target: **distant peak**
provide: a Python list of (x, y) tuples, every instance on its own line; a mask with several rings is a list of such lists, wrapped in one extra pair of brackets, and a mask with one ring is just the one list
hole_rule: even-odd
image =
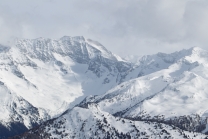
[(59, 39), (70, 39), (72, 37), (68, 36), (64, 36)]
[(45, 40), (47, 38), (41, 37), (37, 38), (35, 39), (37, 40)]
[(77, 36), (73, 37), (69, 36), (64, 36), (59, 39), (61, 40), (69, 40), (73, 39), (71, 40), (81, 41), (85, 41), (85, 38), (82, 36)]
[(197, 51), (205, 51), (205, 50), (199, 47), (195, 46), (193, 47), (192, 47), (188, 50)]

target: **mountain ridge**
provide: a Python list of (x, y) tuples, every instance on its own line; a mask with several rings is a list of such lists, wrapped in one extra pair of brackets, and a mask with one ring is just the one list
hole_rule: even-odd
[[(208, 131), (206, 119), (206, 101), (208, 98), (206, 94), (207, 86), (208, 72), (206, 68), (208, 61), (208, 52), (198, 47), (194, 47), (169, 54), (159, 53), (152, 55), (143, 56), (135, 63), (123, 59), (109, 51), (101, 44), (95, 41), (82, 37), (73, 37), (65, 36), (56, 40), (42, 38), (32, 39), (19, 39), (14, 46), (8, 47), (3, 47), (0, 56), (0, 80), (2, 92), (2, 113), (8, 112), (6, 119), (0, 118), (1, 123), (8, 134), (0, 133), (1, 138), (17, 135), (30, 129), (32, 130), (17, 138), (28, 138), (24, 135), (29, 135), (33, 136), (36, 131), (40, 134), (39, 139), (44, 133), (48, 138), (55, 137), (71, 137), (69, 138), (90, 137), (86, 134), (94, 135), (101, 132), (101, 136), (94, 137), (106, 138), (113, 137), (117, 138), (122, 137), (132, 137), (132, 138), (149, 136), (156, 137), (156, 134), (161, 136), (161, 131), (166, 136), (182, 138), (182, 136), (189, 136), (193, 137), (197, 134), (201, 137), (207, 137), (203, 134)], [(90, 122), (83, 117), (77, 120), (75, 115), (72, 119), (63, 118), (77, 112), (84, 116), (85, 111), (89, 113), (88, 117), (95, 121), (95, 125), (91, 125)], [(119, 130), (119, 126), (108, 125), (110, 119), (126, 126), (135, 127), (124, 133), (124, 129)], [(76, 124), (67, 128), (67, 133), (61, 133), (54, 130), (58, 127), (70, 122)], [(16, 123), (20, 124), (23, 127), (21, 131), (8, 130)], [(79, 126), (86, 124), (97, 127), (92, 132), (89, 127), (85, 129)], [(168, 130), (168, 134), (162, 130), (166, 126)], [(156, 126), (162, 126), (161, 130), (154, 127)], [(149, 127), (153, 132), (146, 132)], [(186, 111), (182, 111), (183, 106), (187, 108)], [(61, 119), (66, 119), (63, 121), (55, 123)], [(104, 118), (91, 118), (95, 116)], [(81, 136), (75, 135), (76, 131)], [(204, 100), (198, 103), (198, 99)], [(141, 129), (137, 124), (141, 123)], [(31, 129), (39, 124), (37, 128)], [(189, 134), (187, 131), (195, 132)], [(200, 93), (195, 93), (198, 89)], [(196, 111), (199, 107), (201, 111)], [(148, 127), (146, 122), (150, 122)], [(13, 105), (4, 105), (10, 103)], [(126, 125), (124, 121), (128, 121)], [(180, 122), (184, 123), (180, 126)], [(74, 126), (76, 130), (71, 128)], [(134, 125), (129, 123), (136, 123)], [(177, 135), (172, 132), (173, 130)], [(32, 109), (32, 111), (27, 110)], [(50, 128), (49, 130), (44, 130)]]
[[(1, 103), (11, 103), (13, 95), (18, 97), (16, 98), (21, 98), (30, 105), (36, 109), (39, 114), (44, 110), (43, 116), (39, 115), (38, 118), (42, 121), (48, 120), (61, 114), (66, 110), (76, 104), (75, 99), (80, 102), (79, 98), (89, 94), (95, 94), (105, 92), (114, 85), (118, 84), (122, 75), (119, 75), (131, 68), (131, 64), (120, 61), (110, 52), (98, 43), (94, 43), (91, 39), (89, 45), (83, 37), (62, 37), (61, 39), (55, 40), (40, 38), (31, 40), (29, 39), (18, 40), (14, 46), (10, 47), (2, 47), (2, 50), (0, 54), (0, 79), (2, 86), (7, 88), (8, 92), (11, 93), (10, 99), (6, 99), (6, 95), (1, 98), (5, 101)], [(2, 123), (9, 131), (10, 125), (12, 125), (14, 121), (12, 119), (17, 110), (9, 105), (2, 104), (3, 108), (2, 112), (5, 113), (5, 109), (8, 114)], [(24, 128), (32, 128), (27, 123), (34, 118), (37, 119), (36, 115), (26, 116), (23, 113), (23, 120), (19, 120), (21, 116), (19, 114), (16, 122), (20, 122)], [(41, 122), (36, 121), (38, 125)], [(93, 85), (97, 83), (97, 87)], [(108, 83), (112, 82), (112, 84)], [(0, 119), (4, 117), (0, 117)]]

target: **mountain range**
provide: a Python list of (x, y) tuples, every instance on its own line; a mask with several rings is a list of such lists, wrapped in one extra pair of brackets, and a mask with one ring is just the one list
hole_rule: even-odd
[(122, 58), (112, 53), (99, 43), (81, 36), (75, 37), (65, 36), (57, 40), (41, 38), (33, 39), (18, 39), (14, 45), (0, 47), (0, 119), (0, 138), (26, 139), (29, 138), (73, 138), (77, 139), (90, 138), (98, 139), (99, 138), (159, 138), (157, 139), (165, 138), (207, 138), (208, 130), (208, 110), (207, 106), (208, 96), (208, 51), (202, 49), (198, 47), (194, 47), (175, 52), (170, 54), (160, 53), (138, 57), (134, 62), (130, 60)]

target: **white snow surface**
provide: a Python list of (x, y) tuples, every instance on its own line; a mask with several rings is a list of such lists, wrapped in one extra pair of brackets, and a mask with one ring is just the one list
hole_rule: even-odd
[[(121, 58), (116, 57), (102, 45), (95, 41), (87, 39), (83, 37), (73, 37), (65, 36), (57, 40), (54, 40), (42, 38), (34, 39), (20, 39), (10, 48), (2, 46), (0, 53), (0, 76), (1, 90), (0, 95), (2, 101), (0, 101), (1, 106), (0, 111), (0, 119), (3, 123), (12, 122), (12, 118), (14, 111), (9, 104), (16, 98), (20, 98), (29, 103), (33, 107), (37, 108), (40, 114), (43, 110), (46, 115), (38, 118), (44, 119), (47, 117), (55, 117), (61, 114), (69, 108), (71, 108), (80, 101), (87, 95), (96, 95), (105, 93), (108, 90), (119, 83), (120, 74), (131, 68), (130, 64), (127, 62), (123, 62)], [(26, 123), (30, 123), (27, 118), (23, 118), (22, 122)]]
[[(207, 117), (208, 115), (207, 100), (208, 102), (208, 64), (208, 52), (197, 47), (195, 47), (190, 49), (170, 54), (159, 54), (151, 56), (147, 59), (142, 58), (139, 66), (135, 68), (135, 71), (130, 72), (127, 77), (134, 73), (136, 71), (138, 71), (138, 67), (145, 66), (144, 75), (134, 79), (126, 81), (111, 89), (104, 94), (89, 100), (91, 102), (96, 102), (99, 107), (104, 111), (114, 114), (121, 111), (125, 112), (124, 117), (137, 117), (142, 115), (145, 113), (153, 117), (159, 115), (163, 115), (167, 118), (169, 118), (187, 115), (197, 114), (201, 117)], [(159, 68), (149, 64), (146, 62), (152, 63), (149, 61), (154, 61), (153, 63), (156, 63), (160, 65)], [(156, 72), (151, 72), (154, 70)]]
[(58, 118), (51, 122), (48, 122), (42, 125), (37, 129), (28, 132), (33, 135), (35, 131), (40, 137), (47, 136), (47, 138), (76, 138), (74, 139), (90, 138), (94, 139), (101, 138), (113, 138), (117, 139), (124, 138), (133, 138), (131, 139), (145, 138), (162, 139), (171, 138), (182, 139), (186, 137), (189, 138), (195, 138), (202, 139), (207, 136), (200, 133), (190, 132), (184, 131), (176, 127), (163, 124), (156, 123), (154, 122), (134, 121), (112, 116), (112, 115), (99, 109), (95, 104), (89, 105), (88, 109), (77, 107), (74, 108)]
[[(66, 119), (74, 124), (68, 126), (80, 126), (76, 121), (82, 120), (84, 121), (95, 116), (94, 109), (99, 109), (101, 113), (96, 116), (105, 115), (117, 124), (112, 125), (122, 133), (130, 127), (127, 123), (120, 129), (121, 123), (117, 123), (112, 115), (117, 114), (122, 112), (122, 117), (134, 118), (146, 114), (152, 117), (160, 115), (164, 115), (166, 119), (178, 116), (198, 114), (201, 117), (208, 118), (208, 109), (206, 104), (208, 100), (208, 52), (200, 48), (196, 47), (169, 54), (159, 53), (142, 57), (134, 63), (123, 59), (107, 50), (106, 48), (97, 42), (83, 37), (73, 37), (65, 36), (57, 40), (41, 38), (35, 39), (26, 39), (18, 40), (15, 45), (9, 48), (3, 46), (0, 52), (0, 103), (2, 107), (0, 109), (0, 122), (6, 125), (7, 123), (17, 121), (23, 122), (26, 127), (30, 128), (35, 120), (39, 123), (48, 119), (57, 117), (67, 110), (72, 108), (85, 97), (88, 96), (81, 104), (88, 103), (93, 103), (97, 106), (87, 109), (75, 107), (70, 113), (71, 119)], [(25, 110), (32, 109), (33, 111), (22, 112), (22, 108)], [(145, 125), (145, 123), (138, 122), (136, 125)], [(89, 137), (91, 133), (88, 135), (83, 135)], [(67, 128), (72, 130), (72, 127)]]

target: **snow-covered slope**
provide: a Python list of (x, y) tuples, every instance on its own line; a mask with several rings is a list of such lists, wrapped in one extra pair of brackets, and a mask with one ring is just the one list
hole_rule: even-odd
[[(91, 103), (95, 103), (99, 106), (101, 110), (108, 112), (114, 115), (130, 119), (145, 120), (150, 119), (156, 121), (170, 122), (170, 120), (175, 120), (175, 125), (178, 125), (180, 123), (176, 123), (186, 119), (189, 123), (182, 128), (194, 131), (207, 132), (208, 128), (205, 127), (207, 126), (208, 112), (207, 104), (208, 98), (208, 82), (207, 78), (208, 74), (208, 52), (199, 48), (195, 47), (188, 50), (183, 50), (177, 53), (174, 53), (166, 56), (169, 59), (176, 54), (178, 58), (174, 57), (175, 60), (167, 68), (159, 70), (150, 74), (134, 79), (124, 82), (110, 90), (106, 93), (102, 95), (98, 96), (94, 96), (86, 98), (80, 105), (81, 106)], [(161, 63), (165, 62), (160, 59), (153, 63)], [(153, 65), (147, 65), (150, 67)], [(196, 123), (191, 123), (194, 121)]]
[[(1, 92), (0, 92), (2, 101), (0, 101), (1, 108), (0, 109), (0, 123), (9, 128), (13, 120), (16, 113), (20, 108), (18, 107), (13, 107), (13, 103), (19, 104), (26, 109), (30, 107), (35, 108), (37, 115), (35, 114), (25, 116), (18, 113), (21, 120), (17, 121), (27, 128), (31, 128), (33, 124), (31, 123), (38, 123), (41, 121), (52, 118), (59, 115), (69, 108), (72, 107), (87, 95), (96, 95), (104, 93), (121, 82), (122, 75), (132, 68), (132, 65), (128, 62), (124, 61), (119, 57), (114, 55), (103, 46), (97, 42), (81, 37), (72, 37), (64, 36), (58, 40), (54, 40), (41, 38), (35, 39), (26, 39), (18, 40), (12, 47), (5, 47), (1, 46), (0, 55), (0, 74)], [(22, 106), (20, 100), (23, 100), (26, 105)]]
[(195, 47), (190, 49), (177, 52), (170, 54), (163, 54), (159, 53), (155, 55), (142, 57), (139, 62), (134, 65), (121, 76), (121, 79), (117, 85), (103, 94), (97, 95), (91, 95), (85, 98), (82, 102), (72, 109), (67, 110), (65, 113), (57, 118), (44, 123), (40, 126), (22, 135), (13, 138), (33, 138), (31, 137), (42, 138), (44, 137), (49, 138), (101, 138), (179, 138), (206, 138), (206, 136), (196, 132), (207, 133), (208, 128), (207, 123), (208, 118), (207, 113), (208, 109), (206, 103), (208, 100), (208, 80), (207, 82), (208, 73), (207, 68), (208, 64), (208, 52), (199, 48)]
[[(14, 47), (9, 50), (8, 54), (15, 66), (14, 73), (20, 74), (19, 77), (15, 74), (10, 75), (11, 71), (2, 71), (2, 78), (4, 79), (5, 75), (8, 74), (12, 80), (9, 81), (5, 79), (4, 82), (19, 95), (23, 97), (36, 107), (47, 109), (51, 116), (61, 113), (66, 110), (70, 103), (74, 101), (77, 98), (84, 95), (103, 93), (120, 81), (121, 76), (120, 74), (124, 73), (130, 69), (131, 65), (122, 61), (118, 61), (117, 58), (100, 44), (91, 40), (86, 40), (82, 37), (69, 37), (65, 36), (58, 40), (53, 40), (40, 38), (33, 40), (19, 40)], [(13, 83), (14, 79), (17, 82)], [(22, 91), (27, 90), (29, 91)]]
[(174, 126), (171, 126), (160, 123), (155, 122), (143, 121), (134, 121), (117, 117), (115, 117), (108, 113), (101, 110), (96, 105), (90, 104), (92, 105), (88, 105), (88, 109), (84, 108), (76, 107), (66, 113), (60, 117), (54, 120), (51, 120), (30, 131), (19, 136), (12, 137), (14, 139), (18, 139), (41, 138), (46, 138), (50, 139), (55, 138), (61, 138), (80, 139), (87, 138), (96, 139), (100, 138), (105, 139), (112, 139), (110, 138), (119, 139), (127, 139), (149, 138), (160, 139), (175, 138), (179, 139), (186, 138), (197, 138), (201, 139), (206, 137), (205, 135), (198, 133), (184, 131)]
[[(33, 135), (36, 131), (42, 135), (57, 137), (65, 136), (71, 138), (80, 138), (93, 136), (102, 138), (114, 136), (118, 138), (122, 135), (127, 138), (130, 136), (135, 139), (140, 134), (143, 138), (147, 135), (155, 138), (162, 130), (157, 130), (154, 126), (160, 124), (163, 128), (167, 128), (168, 132), (172, 137), (181, 138), (181, 129), (196, 132), (208, 133), (208, 109), (206, 105), (208, 98), (208, 52), (197, 47), (192, 48), (169, 54), (159, 53), (142, 57), (134, 63), (129, 62), (112, 53), (99, 43), (95, 41), (81, 37), (71, 37), (65, 36), (57, 40), (45, 39), (45, 38), (17, 40), (14, 46), (8, 47), (1, 46), (0, 53), (0, 106), (0, 130), (5, 131), (0, 133), (0, 138), (15, 135), (33, 127), (47, 120), (49, 121), (43, 124), (39, 127), (26, 134)], [(61, 124), (58, 124), (64, 132), (60, 133), (56, 124), (61, 120)], [(173, 124), (180, 129), (172, 129)], [(125, 127), (120, 130), (121, 124)], [(195, 134), (189, 133), (192, 138)], [(96, 136), (99, 132), (104, 133)], [(150, 124), (144, 123), (152, 121)], [(98, 126), (100, 124), (106, 128)], [(151, 129), (147, 132), (147, 127)], [(103, 122), (101, 116), (105, 119)], [(49, 120), (52, 118), (57, 118), (53, 120)], [(189, 134), (187, 131), (183, 134)], [(141, 132), (145, 132), (144, 136)], [(124, 124), (122, 120), (126, 121)], [(62, 124), (65, 128), (63, 130)], [(91, 126), (95, 128), (90, 129)]]

